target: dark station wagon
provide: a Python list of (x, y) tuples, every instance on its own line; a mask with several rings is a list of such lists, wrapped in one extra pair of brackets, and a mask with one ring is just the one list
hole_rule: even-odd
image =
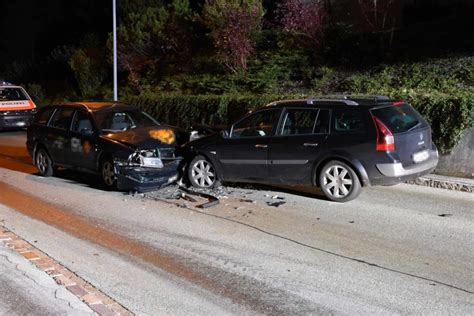
[(86, 102), (82, 103), (68, 103), (44, 107), (39, 110), (27, 132), (27, 146), (29, 153), (42, 176), (51, 176), (57, 168), (68, 168), (100, 174), (104, 185), (108, 188), (116, 188), (120, 190), (143, 191), (151, 189), (155, 189), (173, 182), (178, 179), (181, 158), (175, 155), (176, 147), (188, 140), (186, 133), (174, 127), (161, 125), (148, 115), (132, 106), (116, 103), (97, 103)]
[(392, 185), (432, 172), (437, 165), (438, 159), (438, 151), (432, 140), (432, 132), (429, 125), (418, 112), (405, 102), (393, 101), (381, 96), (365, 97), (338, 96), (304, 100), (278, 101), (248, 115), (237, 122), (228, 130), (189, 142), (185, 147), (185, 154), (188, 161), (187, 175), (193, 187), (212, 188), (218, 180), (233, 182), (249, 182), (292, 185), (311, 185), (320, 187), (329, 200), (341, 202), (352, 200), (358, 196), (363, 186), (384, 185)]

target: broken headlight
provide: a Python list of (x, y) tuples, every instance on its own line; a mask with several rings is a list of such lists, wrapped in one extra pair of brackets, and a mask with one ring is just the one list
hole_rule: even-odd
[(130, 165), (141, 166), (139, 167), (159, 168), (163, 168), (163, 163), (161, 159), (160, 151), (157, 149), (141, 149), (143, 150), (138, 150), (129, 156), (127, 163)]

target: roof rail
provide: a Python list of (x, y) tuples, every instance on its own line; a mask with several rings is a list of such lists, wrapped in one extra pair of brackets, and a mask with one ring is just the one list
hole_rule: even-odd
[(351, 95), (350, 98), (355, 99), (363, 99), (372, 100), (377, 102), (384, 101), (389, 101), (390, 99), (389, 97), (381, 95)]
[(318, 102), (322, 102), (343, 103), (346, 105), (353, 106), (357, 106), (360, 104), (352, 100), (350, 100), (343, 98), (311, 98), (307, 100), (308, 105), (309, 104), (314, 104)]
[(319, 96), (313, 99), (325, 99), (346, 100), (369, 100), (377, 102), (389, 101), (390, 99), (389, 97), (381, 95), (367, 95), (359, 94), (361, 95), (338, 94), (335, 94), (331, 95), (327, 95)]

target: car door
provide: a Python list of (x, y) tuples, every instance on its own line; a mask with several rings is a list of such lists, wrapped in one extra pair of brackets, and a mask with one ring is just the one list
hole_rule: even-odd
[(271, 141), (271, 138), (274, 133), (280, 117), (281, 109), (265, 109), (249, 115), (233, 125), (229, 137), (221, 139), (217, 147), (217, 155), (223, 178), (228, 181), (265, 182), (268, 176), (268, 152)]
[(330, 113), (330, 109), (304, 108), (286, 108), (283, 113), (281, 122), (276, 134), (273, 138), (269, 154), (269, 178), (272, 182), (283, 183), (311, 184), (314, 162), (323, 154), (327, 147), (327, 142), (329, 131)]
[(69, 143), (69, 132), (72, 119), (74, 112), (74, 108), (63, 107), (59, 107), (55, 112), (50, 120), (49, 125), (49, 130), (46, 137), (47, 148), (55, 164), (65, 165), (69, 165), (69, 164), (66, 158), (67, 156), (66, 151), (68, 151)]
[(86, 111), (81, 109), (76, 111), (71, 126), (71, 130), (69, 134), (70, 139), (67, 154), (68, 161), (74, 166), (87, 169), (94, 170), (96, 169), (97, 143), (97, 132), (89, 113)]

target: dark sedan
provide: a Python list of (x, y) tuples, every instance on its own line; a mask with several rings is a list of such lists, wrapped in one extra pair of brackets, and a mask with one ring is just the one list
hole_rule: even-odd
[(100, 174), (104, 185), (108, 188), (117, 188), (121, 190), (143, 191), (158, 188), (178, 180), (178, 169), (181, 159), (175, 153), (177, 146), (188, 140), (188, 135), (175, 127), (161, 125), (151, 117), (145, 113), (132, 106), (116, 103), (68, 103), (44, 107), (39, 110), (32, 125), (28, 128), (27, 137), (27, 148), (41, 176), (52, 176), (55, 170), (59, 168), (68, 168)]

